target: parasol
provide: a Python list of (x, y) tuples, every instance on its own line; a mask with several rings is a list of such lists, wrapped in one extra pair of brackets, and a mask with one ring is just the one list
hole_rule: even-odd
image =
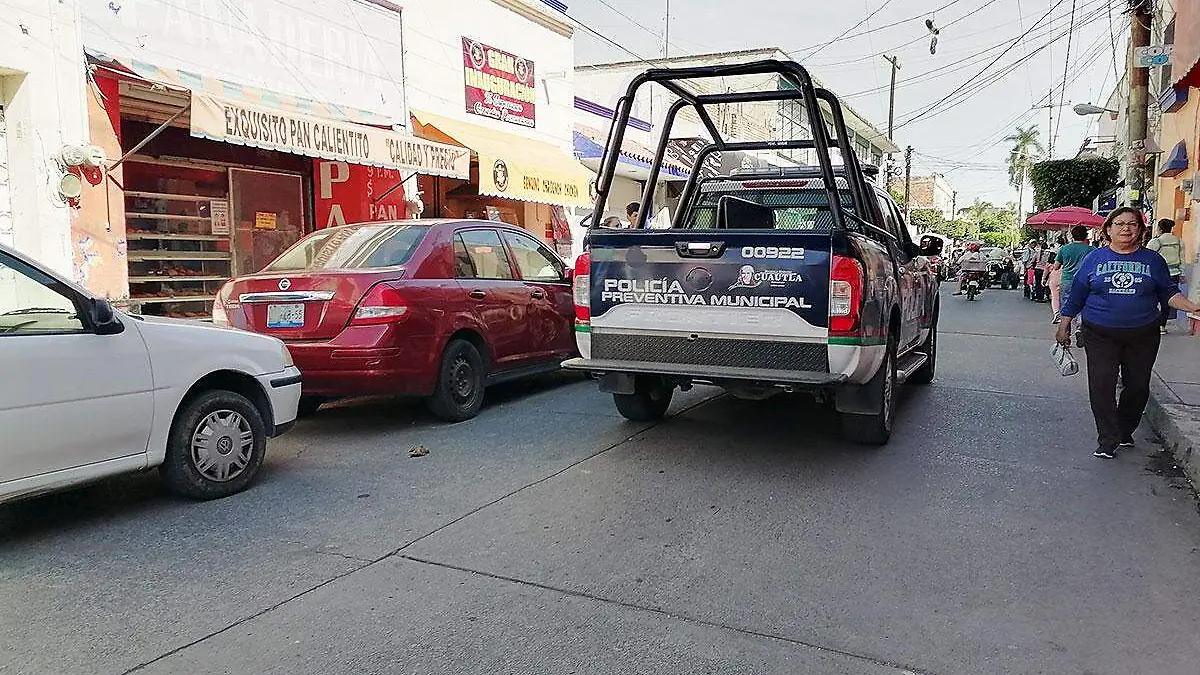
[(1094, 213), (1090, 209), (1082, 207), (1066, 206), (1041, 212), (1030, 217), (1027, 221), (1027, 225), (1034, 229), (1047, 230), (1061, 230), (1068, 229), (1077, 225), (1084, 225), (1090, 228), (1100, 228), (1104, 222), (1104, 218)]

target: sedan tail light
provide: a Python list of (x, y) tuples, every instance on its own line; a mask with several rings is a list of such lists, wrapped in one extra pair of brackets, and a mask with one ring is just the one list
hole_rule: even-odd
[(219, 291), (213, 301), (212, 314), (212, 322), (216, 325), (230, 326), (232, 323), (229, 316), (229, 310), (234, 309), (240, 309), (240, 305), (231, 299), (232, 282), (227, 282)]
[(359, 303), (350, 322), (350, 326), (373, 325), (398, 322), (407, 316), (409, 309), (407, 303), (399, 290), (388, 282), (380, 282), (370, 288)]

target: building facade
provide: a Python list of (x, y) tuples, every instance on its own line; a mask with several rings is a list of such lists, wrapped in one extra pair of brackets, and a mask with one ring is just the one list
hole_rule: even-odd
[(71, 158), (62, 156), (64, 146), (83, 148), (90, 144), (86, 113), (83, 53), (80, 40), (79, 3), (75, 0), (50, 3), (30, 0), (14, 0), (6, 4), (0, 16), (0, 243), (13, 247), (68, 276), (72, 276), (72, 225), (79, 215), (76, 202), (72, 198)]
[[(952, 220), (955, 216), (954, 212), (956, 207), (953, 188), (943, 174), (936, 173), (925, 176), (912, 176), (909, 182), (909, 196), (908, 207), (909, 211), (919, 209), (938, 210), (946, 220)], [(905, 183), (904, 179), (897, 179), (892, 182), (893, 188), (903, 192)]]

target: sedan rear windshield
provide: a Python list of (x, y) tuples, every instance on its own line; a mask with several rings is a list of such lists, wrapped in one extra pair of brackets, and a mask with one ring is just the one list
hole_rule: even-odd
[(411, 224), (355, 224), (321, 230), (306, 237), (262, 270), (270, 272), (323, 269), (361, 269), (391, 267), (405, 264), (429, 230), (428, 226)]

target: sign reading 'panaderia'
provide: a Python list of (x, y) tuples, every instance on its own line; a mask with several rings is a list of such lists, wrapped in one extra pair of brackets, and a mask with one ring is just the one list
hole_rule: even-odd
[(461, 178), (469, 177), (470, 152), (464, 148), (432, 142), (373, 127), (340, 122), (219, 97), (200, 92), (192, 92), (191, 135), (297, 154), (371, 166), (380, 166), (428, 174)]
[(462, 37), (463, 50), (466, 112), (530, 128), (536, 127), (535, 105), (536, 93), (534, 71), (534, 62), (470, 39)]

